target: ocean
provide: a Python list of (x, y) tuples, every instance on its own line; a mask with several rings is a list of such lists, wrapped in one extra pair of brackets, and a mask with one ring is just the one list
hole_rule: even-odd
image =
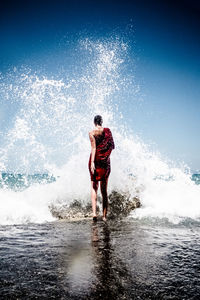
[[(200, 269), (199, 265), (200, 255), (199, 243), (200, 235), (200, 224), (199, 219), (183, 218), (177, 222), (173, 222), (166, 218), (132, 215), (124, 210), (124, 214), (110, 214), (106, 223), (99, 218), (97, 223), (93, 223), (92, 218), (88, 213), (87, 217), (79, 205), (72, 214), (64, 219), (56, 218), (52, 221), (35, 222), (25, 214), (26, 208), (22, 214), (16, 204), (15, 211), (15, 221), (7, 216), (8, 223), (12, 221), (12, 225), (6, 225), (4, 220), (4, 224), (0, 225), (0, 255), (1, 259), (0, 266), (0, 299), (149, 299), (199, 299), (200, 294), (199, 275)], [(49, 186), (57, 180), (53, 177), (46, 174), (28, 175), (3, 173), (0, 185), (4, 192), (23, 193), (33, 185), (40, 186)], [(200, 174), (193, 174), (191, 178), (198, 186)], [(115, 197), (114, 201), (123, 202), (124, 198)], [(124, 203), (120, 203), (121, 211)], [(101, 203), (100, 197), (98, 201), (100, 207)], [(136, 208), (133, 213), (142, 208)], [(110, 206), (110, 210), (116, 208)], [(65, 210), (71, 209), (65, 206)]]
[[(137, 136), (133, 128), (128, 127), (123, 116), (124, 99), (128, 93), (137, 98), (138, 88), (131, 73), (127, 76), (126, 68), (130, 63), (128, 55), (129, 45), (119, 38), (101, 40), (81, 39), (73, 51), (75, 63), (74, 73), (66, 67), (62, 73), (55, 76), (33, 71), (29, 67), (14, 68), (4, 75), (1, 74), (0, 99), (4, 99), (3, 106), (7, 118), (0, 133), (0, 256), (0, 298), (7, 299), (200, 299), (199, 273), (200, 250), (198, 245), (200, 232), (200, 173), (193, 174), (188, 166), (183, 163), (178, 165), (154, 151)], [(90, 148), (88, 133), (93, 125), (93, 116), (101, 113), (104, 121), (103, 125), (111, 129), (116, 147), (111, 156), (111, 171), (108, 188), (109, 198), (109, 214), (107, 223), (101, 221), (101, 198), (98, 194), (99, 219), (96, 224), (91, 221), (90, 182), (88, 167)]]

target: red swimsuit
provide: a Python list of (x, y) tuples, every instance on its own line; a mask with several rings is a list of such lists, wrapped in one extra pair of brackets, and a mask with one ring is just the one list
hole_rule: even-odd
[(92, 181), (100, 181), (105, 180), (107, 179), (109, 175), (111, 170), (110, 165), (110, 155), (112, 151), (115, 147), (113, 139), (112, 134), (109, 128), (104, 128), (102, 134), (100, 135), (94, 136), (96, 141), (96, 150), (94, 164), (95, 162), (95, 170), (93, 175), (90, 168), (91, 164), (91, 153), (90, 156), (88, 166), (90, 174), (91, 180)]

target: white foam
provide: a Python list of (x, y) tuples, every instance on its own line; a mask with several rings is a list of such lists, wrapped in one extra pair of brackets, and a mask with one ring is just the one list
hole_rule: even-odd
[(94, 42), (87, 40), (81, 42), (81, 44), (91, 57), (90, 64), (86, 66), (83, 74), (76, 78), (56, 80), (37, 76), (28, 72), (22, 73), (15, 71), (1, 85), (1, 94), (10, 100), (10, 106), (14, 100), (17, 108), (10, 128), (4, 135), (0, 150), (1, 157), (0, 164), (2, 171), (12, 170), (18, 173), (32, 174), (38, 172), (48, 172), (56, 177), (58, 181), (44, 185), (35, 185), (21, 192), (15, 192), (4, 189), (0, 190), (0, 224), (11, 224), (29, 222), (44, 222), (54, 220), (50, 212), (49, 206), (53, 204), (59, 206), (65, 205), (76, 199), (86, 202), (90, 200), (90, 182), (88, 168), (90, 145), (87, 132), (91, 130), (94, 114), (102, 114), (105, 126), (112, 129), (116, 147), (111, 156), (112, 170), (109, 181), (109, 192), (113, 189), (123, 192), (128, 192), (133, 197), (138, 195), (143, 206), (132, 213), (133, 217), (141, 218), (146, 216), (167, 217), (174, 222), (183, 217), (200, 218), (200, 187), (196, 185), (190, 180), (190, 176), (180, 169), (172, 167), (157, 154), (151, 152), (147, 146), (126, 129), (120, 118), (120, 98), (115, 95), (125, 87), (131, 89), (134, 95), (138, 90), (138, 86), (133, 85), (130, 87), (120, 69), (126, 56), (127, 45), (117, 39), (116, 41)]

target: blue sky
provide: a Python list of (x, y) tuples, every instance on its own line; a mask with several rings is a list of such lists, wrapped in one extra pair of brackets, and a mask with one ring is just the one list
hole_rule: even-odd
[[(0, 17), (0, 70), (3, 75), (14, 66), (26, 65), (32, 67), (41, 64), (45, 65), (47, 72), (56, 73), (61, 66), (62, 59), (57, 58), (63, 53), (62, 47), (65, 47), (65, 56), (75, 40), (79, 37), (84, 36), (102, 38), (113, 34), (126, 35), (131, 49), (130, 57), (134, 62), (134, 71), (135, 79), (140, 88), (140, 101), (137, 102), (130, 97), (122, 110), (127, 123), (145, 142), (151, 144), (164, 155), (176, 161), (184, 161), (194, 170), (200, 169), (200, 158), (199, 154), (200, 144), (199, 136), (200, 124), (200, 67), (199, 63), (200, 43), (200, 4), (196, 1), (150, 1), (59, 1), (5, 1), (1, 8)], [(48, 59), (56, 56), (55, 64)], [(0, 120), (0, 127), (3, 126), (4, 120)]]

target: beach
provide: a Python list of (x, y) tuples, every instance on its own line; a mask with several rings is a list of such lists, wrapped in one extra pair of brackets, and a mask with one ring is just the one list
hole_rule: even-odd
[(191, 221), (184, 224), (175, 225), (163, 220), (149, 219), (137, 220), (127, 217), (117, 220), (108, 220), (106, 223), (100, 220), (94, 224), (90, 218), (78, 220), (63, 220), (38, 224), (33, 223), (0, 227), (0, 235), (1, 245), (0, 249), (1, 261), (0, 275), (1, 281), (0, 294), (2, 299), (182, 299), (199, 299), (200, 293), (199, 279), (198, 275), (200, 254), (198, 243), (200, 236), (200, 229), (199, 224)]
[[(0, 80), (0, 245), (0, 300), (20, 299), (106, 300), (136, 299), (143, 300), (154, 299), (200, 300), (199, 266), (200, 256), (199, 240), (200, 236), (200, 165), (198, 149), (199, 117), (197, 56), (192, 47), (183, 52), (185, 46), (194, 45), (198, 35), (191, 41), (188, 29), (195, 19), (193, 13), (189, 23), (185, 23), (185, 15), (181, 15), (184, 23), (177, 24), (176, 36), (172, 39), (172, 9), (169, 10), (166, 32), (160, 25), (164, 24), (167, 4), (163, 6), (163, 15), (153, 7), (152, 12), (158, 12), (159, 22), (154, 24), (155, 18), (152, 14), (153, 28), (148, 33), (151, 12), (140, 2), (144, 16), (138, 13), (138, 20), (145, 20), (143, 32), (147, 39), (137, 45), (142, 35), (135, 36), (135, 28), (130, 20), (135, 20), (136, 6), (132, 8), (133, 16), (120, 28), (119, 17), (122, 11), (116, 15), (116, 25), (109, 28), (111, 17), (105, 25), (105, 32), (101, 32), (99, 23), (90, 31), (93, 23), (84, 31), (84, 22), (80, 18), (80, 32), (73, 23), (71, 31), (60, 23), (63, 13), (63, 24), (77, 22), (77, 8), (74, 4), (75, 14), (69, 17), (70, 7), (67, 0), (64, 7), (55, 1), (57, 10), (49, 3), (42, 5), (39, 16), (33, 9), (38, 6), (34, 3), (29, 12), (25, 13), (27, 5), (8, 5), (7, 10), (11, 13), (10, 18), (4, 17), (5, 32), (2, 31), (2, 58)], [(91, 146), (88, 134), (94, 127), (93, 119), (97, 113), (103, 117), (103, 127), (111, 130), (115, 146), (111, 154), (111, 170), (108, 183), (108, 219), (105, 223), (99, 217), (97, 223), (92, 222), (91, 179), (88, 168)], [(97, 215), (102, 216), (102, 199), (99, 187), (97, 198)], [(92, 12), (91, 5), (86, 8), (86, 16), (97, 18)], [(112, 3), (111, 16), (115, 12), (116, 3)], [(105, 20), (104, 15), (108, 3), (102, 10), (103, 24)], [(13, 18), (18, 6), (21, 13)], [(181, 35), (188, 38), (181, 44)], [(189, 31), (194, 34), (197, 26)], [(178, 15), (182, 10), (177, 6)], [(30, 17), (30, 27), (26, 23)], [(174, 16), (175, 23), (180, 19)]]

